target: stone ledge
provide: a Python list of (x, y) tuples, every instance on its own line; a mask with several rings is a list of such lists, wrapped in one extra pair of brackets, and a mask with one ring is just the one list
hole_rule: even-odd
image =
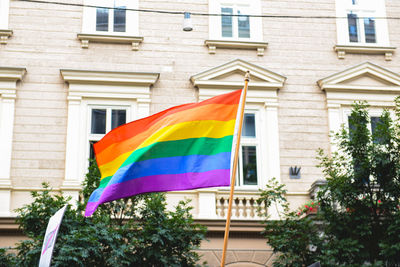
[(132, 50), (136, 51), (139, 50), (139, 44), (143, 41), (144, 37), (131, 36), (109, 35), (94, 34), (90, 34), (78, 33), (77, 36), (78, 39), (81, 40), (81, 47), (84, 48), (89, 48), (89, 42), (104, 43), (122, 43), (131, 44), (132, 46)]
[(236, 41), (214, 40), (205, 40), (205, 45), (208, 46), (210, 55), (211, 54), (215, 54), (216, 52), (216, 48), (227, 48), (240, 49), (257, 50), (257, 55), (259, 56), (263, 56), (264, 54), (265, 49), (267, 48), (268, 44), (267, 42), (256, 42), (240, 41)]
[(8, 38), (12, 36), (13, 35), (13, 31), (11, 30), (4, 29), (0, 29), (0, 44), (7, 44)]
[(346, 54), (346, 53), (351, 54), (381, 54), (385, 56), (385, 60), (387, 61), (391, 61), (392, 60), (392, 56), (396, 48), (396, 47), (382, 46), (378, 46), (356, 45), (335, 45), (333, 49), (337, 52), (339, 60), (340, 59), (344, 59)]
[(10, 233), (11, 232), (15, 232), (22, 233), (22, 232), (19, 227), (19, 225), (16, 221), (16, 217), (0, 217), (0, 233), (6, 232)]
[[(225, 263), (229, 265), (231, 264), (235, 266), (244, 266), (248, 267), (253, 266), (271, 266), (271, 261), (274, 257), (273, 251), (267, 249), (263, 250), (255, 249), (228, 249), (226, 255)], [(200, 261), (207, 261), (208, 266), (213, 267), (219, 267), (221, 262), (222, 254), (222, 249), (198, 249), (194, 251), (196, 251), (202, 256)]]
[[(230, 226), (230, 232), (233, 233), (251, 233), (256, 236), (257, 236), (264, 230), (264, 226), (261, 221), (239, 220), (232, 220)], [(212, 232), (218, 234), (224, 233), (225, 229), (226, 220), (224, 219), (212, 220), (200, 219), (196, 219), (195, 222), (203, 225), (207, 226), (209, 234), (210, 233)]]

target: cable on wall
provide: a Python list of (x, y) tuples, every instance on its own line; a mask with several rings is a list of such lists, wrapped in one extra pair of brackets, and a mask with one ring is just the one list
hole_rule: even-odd
[[(327, 16), (315, 16), (293, 15), (265, 15), (267, 14), (255, 15), (230, 14), (228, 15), (224, 14), (212, 13), (190, 12), (184, 11), (170, 11), (164, 10), (142, 9), (136, 9), (124, 8), (128, 11), (133, 11), (147, 13), (171, 14), (178, 15), (185, 15), (185, 13), (189, 13), (194, 16), (225, 16), (236, 17), (240, 16), (249, 17), (274, 18), (282, 18), (297, 19), (301, 18), (316, 19), (347, 19), (347, 17)], [(108, 7), (92, 5), (80, 4), (74, 3), (56, 2), (41, 0), (13, 0), (15, 1), (35, 3), (46, 4), (50, 4), (67, 6), (86, 7), (96, 8), (117, 9), (121, 8), (115, 7)], [(384, 19), (399, 20), (400, 17), (374, 17), (374, 19)], [(357, 17), (361, 19), (367, 18), (371, 18), (369, 17)]]

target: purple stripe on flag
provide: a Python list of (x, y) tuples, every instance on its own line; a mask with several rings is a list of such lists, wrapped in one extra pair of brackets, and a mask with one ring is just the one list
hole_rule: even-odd
[(223, 169), (221, 170), (215, 170), (199, 173), (168, 174), (148, 176), (130, 180), (120, 183), (108, 185), (104, 190), (98, 202), (88, 202), (85, 213), (85, 216), (90, 216), (100, 204), (117, 199), (128, 197), (142, 193), (181, 190), (188, 190), (198, 188), (224, 186), (230, 186), (230, 169)]

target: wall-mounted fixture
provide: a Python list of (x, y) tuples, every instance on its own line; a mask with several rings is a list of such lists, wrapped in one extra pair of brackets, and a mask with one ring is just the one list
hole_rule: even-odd
[(193, 29), (193, 27), (191, 19), (190, 12), (184, 12), (183, 30), (184, 31), (192, 31)]
[(300, 174), (301, 167), (293, 166), (295, 167), (290, 167), (289, 170), (289, 175), (291, 179), (300, 179), (301, 177), (301, 172)]

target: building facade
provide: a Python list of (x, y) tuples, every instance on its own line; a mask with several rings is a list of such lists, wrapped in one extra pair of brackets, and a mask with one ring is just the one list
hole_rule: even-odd
[[(393, 0), (247, 0), (209, 0), (168, 2), (156, 0), (73, 0), (64, 5), (52, 0), (42, 1), (0, 0), (0, 246), (11, 245), (23, 236), (18, 232), (13, 210), (30, 201), (30, 190), (40, 190), (42, 182), (47, 181), (55, 191), (77, 198), (92, 152), (91, 145), (116, 126), (183, 103), (195, 102), (242, 87), (246, 70), (251, 72), (240, 152), (238, 181), (236, 186), (231, 237), (227, 262), (233, 265), (261, 266), (270, 264), (272, 254), (260, 232), (262, 228), (255, 201), (261, 188), (273, 177), (286, 185), (291, 204), (294, 209), (312, 196), (314, 184), (323, 178), (321, 170), (317, 168), (316, 149), (321, 148), (328, 152), (335, 149), (330, 143), (330, 132), (338, 130), (342, 124), (346, 124), (351, 105), (355, 100), (367, 100), (371, 106), (371, 116), (375, 117), (385, 108), (394, 108), (394, 98), (400, 93), (400, 60), (396, 50), (400, 40), (400, 20), (395, 18), (400, 12), (400, 2)], [(209, 228), (209, 240), (203, 243), (201, 252), (212, 267), (219, 264), (229, 189), (224, 187), (168, 193), (169, 206), (185, 198), (192, 199), (194, 217)], [(182, 31), (183, 14), (172, 14), (176, 11), (192, 13), (193, 31)], [(277, 218), (276, 211), (270, 210), (271, 218)], [(166, 13), (145, 11), (172, 11)]]

